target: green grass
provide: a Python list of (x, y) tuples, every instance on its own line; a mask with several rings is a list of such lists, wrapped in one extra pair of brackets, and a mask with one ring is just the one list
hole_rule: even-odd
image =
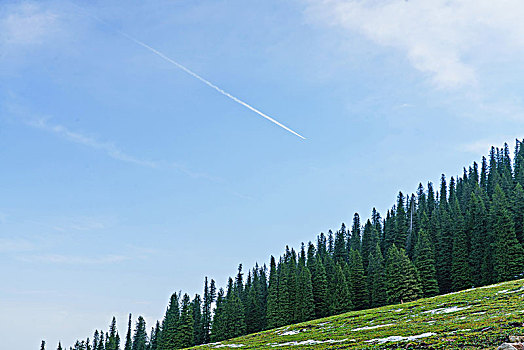
[[(218, 343), (199, 346), (191, 349), (230, 349), (232, 344), (242, 345), (239, 349), (456, 349), (493, 349), (506, 340), (508, 335), (524, 335), (524, 280), (518, 280), (480, 288), (419, 300), (413, 302), (360, 311), (356, 311), (252, 334)], [(394, 336), (408, 336), (426, 335), (417, 339), (389, 341), (381, 343), (366, 341)], [(310, 341), (301, 345), (290, 344), (278, 346), (273, 345), (291, 342), (303, 342), (308, 340), (321, 341), (331, 340), (339, 342), (314, 343)], [(356, 328), (382, 326), (377, 328), (371, 328), (354, 331)], [(437, 310), (441, 311), (432, 313), (427, 311)], [(435, 333), (428, 337), (425, 333)]]

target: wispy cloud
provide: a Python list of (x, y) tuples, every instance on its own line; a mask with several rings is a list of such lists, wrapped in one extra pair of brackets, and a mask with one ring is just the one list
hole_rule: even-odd
[(486, 156), (489, 152), (492, 146), (497, 147), (502, 147), (506, 141), (510, 147), (514, 147), (514, 139), (521, 139), (521, 135), (514, 135), (510, 136), (506, 135), (504, 136), (496, 136), (473, 141), (471, 142), (460, 145), (459, 150), (471, 153), (478, 155), (482, 155)]
[(23, 3), (14, 4), (4, 7), (3, 11), (0, 9), (0, 47), (11, 45), (32, 45), (41, 43), (53, 33), (58, 30), (58, 15), (49, 10), (43, 9), (40, 4), (33, 2), (21, 2)]
[(158, 167), (158, 163), (153, 161), (141, 159), (131, 155), (119, 149), (112, 143), (100, 141), (94, 138), (81, 133), (72, 131), (61, 125), (57, 124), (55, 125), (49, 124), (43, 119), (26, 121), (26, 124), (33, 127), (48, 131), (64, 138), (72, 142), (104, 152), (110, 157), (117, 160), (141, 166), (154, 168)]
[(130, 257), (122, 255), (109, 255), (90, 257), (72, 255), (50, 254), (46, 254), (43, 255), (18, 256), (16, 259), (24, 262), (35, 263), (65, 264), (68, 265), (95, 265), (117, 263), (132, 259)]
[(487, 57), (496, 58), (502, 52), (522, 50), (524, 46), (524, 23), (521, 15), (524, 11), (524, 2), (517, 0), (494, 1), (490, 0), (466, 0), (458, 1), (436, 0), (417, 1), (397, 0), (375, 1), (343, 0), (310, 0), (307, 12), (308, 16), (323, 23), (343, 28), (350, 33), (359, 32), (377, 44), (397, 49), (404, 53), (415, 69), (427, 74), (438, 88), (452, 88), (475, 85), (478, 80), (477, 62)]
[(31, 251), (36, 249), (36, 245), (32, 242), (28, 240), (19, 238), (0, 238), (0, 252), (5, 253), (17, 253)]

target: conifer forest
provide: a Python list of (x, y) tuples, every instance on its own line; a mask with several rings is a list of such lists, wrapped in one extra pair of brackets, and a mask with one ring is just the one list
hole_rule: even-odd
[(247, 269), (241, 265), (225, 286), (218, 286), (214, 280), (206, 277), (203, 282), (203, 294), (193, 296), (180, 292), (173, 293), (168, 303), (164, 318), (149, 326), (141, 316), (134, 318), (130, 314), (127, 323), (127, 334), (119, 335), (114, 317), (108, 328), (100, 329), (88, 337), (73, 344), (42, 344), (40, 349), (109, 350), (170, 350), (219, 341), (264, 330), (332, 315), (410, 301), (417, 299), (520, 278), (524, 273), (524, 141), (517, 140), (513, 151), (506, 143), (503, 148), (492, 148), (489, 156), (464, 168), (462, 175), (450, 177), (442, 176), (439, 184), (420, 184), (413, 194), (399, 193), (393, 206), (384, 214), (372, 208), (370, 217), (366, 219), (355, 213), (350, 224), (318, 235), (315, 240), (294, 248), (287, 246), (280, 257), (271, 256), (268, 263)]

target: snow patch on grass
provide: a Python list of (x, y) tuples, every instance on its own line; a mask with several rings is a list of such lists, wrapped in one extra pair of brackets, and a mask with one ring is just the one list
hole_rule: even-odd
[(380, 328), (392, 326), (395, 324), (383, 324), (385, 325), (368, 326), (366, 326), (358, 328), (353, 329), (350, 331), (355, 331), (370, 330)]
[(288, 331), (278, 334), (281, 336), (286, 336), (299, 334), (299, 333), (304, 330), (291, 330), (293, 331)]
[(444, 314), (451, 313), (464, 310), (469, 308), (472, 306), (460, 307), (455, 306), (447, 308), (442, 308), (431, 310), (425, 311), (421, 313), (428, 314), (426, 313), (433, 314)]
[(226, 347), (233, 348), (239, 348), (245, 346), (242, 344), (221, 344), (214, 347), (215, 348), (222, 348)]
[(329, 339), (324, 341), (314, 340), (294, 341), (283, 343), (269, 343), (266, 345), (273, 347), (292, 346), (313, 345), (329, 343), (338, 343), (348, 341), (356, 341), (354, 340), (348, 340), (346, 337), (345, 339), (339, 340), (335, 340)]
[(407, 337), (401, 336), (392, 336), (384, 338), (374, 339), (364, 341), (370, 343), (374, 342), (381, 343), (391, 342), (406, 341), (410, 341), (422, 338), (430, 337), (438, 334), (435, 333), (425, 333), (421, 334)]

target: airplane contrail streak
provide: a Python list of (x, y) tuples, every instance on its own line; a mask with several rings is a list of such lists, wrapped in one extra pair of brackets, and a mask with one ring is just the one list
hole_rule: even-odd
[(117, 30), (118, 33), (137, 44), (145, 48), (167, 61), (171, 63), (177, 67), (220, 93), (268, 120), (300, 138), (305, 140), (306, 138), (293, 130), (257, 109), (251, 106), (245, 102), (232, 95), (209, 81), (200, 76), (181, 64), (170, 58), (161, 52), (139, 40), (136, 39), (125, 33), (121, 31)]

